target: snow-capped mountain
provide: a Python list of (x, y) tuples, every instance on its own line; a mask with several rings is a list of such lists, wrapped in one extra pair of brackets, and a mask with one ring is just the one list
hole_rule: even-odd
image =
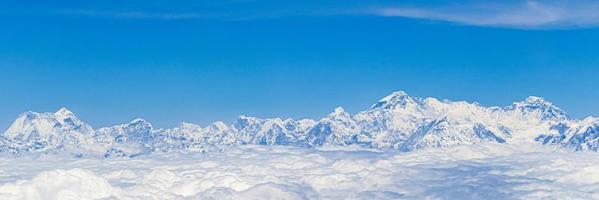
[(520, 118), (524, 120), (531, 119), (536, 119), (541, 121), (545, 120), (556, 121), (560, 121), (567, 120), (568, 118), (567, 114), (559, 108), (539, 97), (532, 96), (521, 102), (516, 102), (511, 106), (505, 108), (505, 110), (512, 113), (513, 115), (520, 116)]
[(556, 144), (560, 146), (565, 147), (571, 148), (577, 150), (588, 150), (599, 151), (599, 118), (592, 117), (588, 117), (583, 120), (577, 121), (571, 121), (557, 124), (551, 127), (551, 129), (558, 133), (542, 135), (536, 138), (536, 140), (545, 144)]
[(515, 117), (509, 115), (509, 111), (495, 107), (487, 108), (474, 103), (442, 101), (432, 98), (422, 99), (408, 96), (405, 92), (395, 92), (376, 103), (370, 109), (357, 114), (355, 118), (362, 129), (362, 135), (366, 135), (371, 139), (370, 146), (378, 148), (393, 148), (407, 150), (429, 147), (445, 147), (460, 144), (468, 144), (491, 139), (498, 142), (505, 142), (513, 134), (502, 121), (501, 117), (510, 119)]
[(61, 108), (56, 113), (44, 113), (28, 112), (21, 114), (2, 136), (5, 144), (5, 150), (16, 152), (29, 151), (44, 151), (54, 149), (60, 149), (79, 146), (90, 143), (90, 137), (93, 132), (92, 127), (75, 116), (72, 112), (65, 108)]
[(154, 130), (152, 124), (142, 119), (138, 118), (127, 124), (118, 125), (110, 127), (101, 128), (95, 131), (93, 135), (93, 139), (94, 143), (100, 145), (103, 149), (107, 149), (105, 156), (111, 156), (112, 154), (121, 155), (135, 155), (145, 153), (152, 152), (157, 143), (163, 139), (158, 132)]
[(240, 144), (249, 144), (272, 145), (300, 145), (304, 144), (305, 136), (304, 134), (308, 128), (312, 127), (314, 123), (312, 120), (301, 120), (297, 121), (290, 119), (283, 120), (279, 118), (267, 119), (261, 119), (253, 117), (244, 116), (240, 116), (233, 126), (238, 132)]
[(330, 114), (316, 123), (307, 133), (307, 137), (306, 141), (308, 145), (312, 146), (331, 145), (345, 145), (358, 144), (361, 138), (360, 132), (360, 128), (350, 114), (346, 112), (342, 107), (338, 107)]
[(523, 141), (535, 141), (545, 144), (552, 144), (579, 150), (599, 150), (599, 118), (589, 118), (582, 120), (571, 119), (561, 109), (539, 97), (530, 97), (506, 107), (487, 107), (474, 103), (413, 97), (404, 92), (400, 91), (386, 96), (374, 104), (368, 109), (353, 115), (338, 107), (330, 114), (319, 120), (304, 119), (300, 120), (274, 118), (265, 119), (241, 115), (234, 123), (229, 125), (223, 122), (215, 122), (205, 127), (189, 123), (183, 123), (171, 129), (155, 129), (152, 124), (142, 119), (135, 119), (129, 123), (95, 130), (64, 107), (55, 113), (43, 113), (27, 112), (19, 116), (11, 126), (0, 137), (0, 151), (21, 152), (45, 152), (53, 150), (77, 149), (109, 156), (139, 155), (154, 152), (180, 151), (201, 152), (217, 147), (248, 144), (267, 145), (288, 145), (304, 147), (314, 147), (326, 145), (354, 145), (371, 148), (386, 149), (394, 149), (405, 151), (435, 147), (445, 147), (483, 142), (496, 142), (501, 143)]

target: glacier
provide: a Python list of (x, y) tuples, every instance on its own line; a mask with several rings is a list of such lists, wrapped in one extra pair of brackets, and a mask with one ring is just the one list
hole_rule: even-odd
[(353, 115), (338, 107), (330, 114), (318, 120), (308, 119), (296, 120), (292, 119), (270, 118), (266, 119), (242, 115), (232, 124), (217, 121), (205, 127), (189, 123), (182, 123), (176, 127), (168, 129), (154, 128), (151, 123), (143, 119), (135, 119), (128, 123), (95, 129), (64, 107), (54, 113), (26, 112), (20, 115), (8, 129), (0, 135), (0, 153), (18, 155), (36, 153), (62, 153), (80, 157), (88, 156), (105, 157), (132, 157), (160, 152), (201, 152), (216, 151), (240, 145), (277, 145), (310, 148), (326, 146), (355, 146), (383, 150), (393, 150), (403, 152), (429, 148), (445, 148), (460, 145), (488, 142), (517, 144), (531, 142), (582, 151), (586, 150), (597, 151), (599, 147), (599, 119), (592, 117), (580, 120), (571, 118), (558, 107), (542, 98), (532, 96), (508, 106), (500, 107), (496, 106), (486, 107), (479, 104), (462, 101), (439, 100), (431, 97), (425, 98), (413, 97), (402, 91), (397, 91), (384, 97), (369, 108)]

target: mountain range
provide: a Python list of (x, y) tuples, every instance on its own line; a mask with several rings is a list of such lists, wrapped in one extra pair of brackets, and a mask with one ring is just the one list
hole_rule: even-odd
[(63, 152), (78, 156), (99, 155), (104, 157), (127, 156), (135, 156), (158, 152), (180, 151), (185, 152), (203, 152), (235, 145), (285, 145), (309, 148), (323, 146), (357, 146), (367, 148), (402, 151), (410, 151), (426, 148), (440, 148), (458, 145), (485, 142), (510, 143), (531, 142), (576, 150), (588, 150), (597, 151), (599, 147), (599, 118), (590, 117), (580, 120), (570, 118), (564, 111), (540, 97), (529, 97), (505, 107), (486, 107), (475, 103), (413, 97), (399, 90), (386, 96), (364, 111), (351, 115), (342, 108), (335, 108), (333, 112), (319, 120), (305, 119), (300, 120), (273, 118), (266, 119), (241, 115), (234, 123), (215, 122), (205, 127), (189, 123), (182, 123), (171, 129), (156, 129), (147, 120), (137, 119), (125, 124), (95, 129), (64, 107), (54, 113), (27, 112), (20, 115), (6, 131), (0, 134), (0, 152), (14, 154)]

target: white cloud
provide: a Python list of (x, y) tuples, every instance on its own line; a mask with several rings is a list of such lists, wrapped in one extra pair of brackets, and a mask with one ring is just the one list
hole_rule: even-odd
[(420, 19), (444, 21), (468, 25), (502, 27), (529, 29), (570, 28), (583, 27), (593, 27), (599, 25), (599, 2), (595, 1), (540, 1), (531, 0), (527, 1), (510, 1), (491, 3), (469, 3), (432, 7), (384, 7), (371, 10), (371, 14), (382, 16), (392, 16)]
[(63, 10), (58, 13), (63, 14), (90, 16), (106, 17), (115, 18), (140, 19), (154, 19), (167, 20), (190, 19), (213, 19), (224, 18), (226, 17), (219, 14), (211, 13), (199, 13), (195, 12), (179, 13), (171, 13), (163, 12), (159, 13), (155, 12), (131, 11), (106, 11), (84, 10)]
[(131, 159), (120, 158), (112, 159), (77, 159), (48, 156), (37, 158), (0, 158), (0, 199), (22, 199), (26, 198), (59, 199), (279, 199), (486, 199), (593, 199), (599, 197), (599, 157), (596, 152), (581, 152), (555, 151), (551, 147), (532, 144), (515, 146), (489, 143), (488, 144), (466, 145), (445, 149), (429, 149), (407, 153), (366, 151), (362, 150), (320, 150), (283, 147), (249, 146), (235, 147), (224, 151), (201, 154), (183, 154), (171, 153)]
[[(591, 0), (572, 0), (568, 1), (552, 0), (512, 0), (490, 1), (450, 1), (450, 3), (416, 4), (409, 6), (405, 2), (389, 1), (371, 2), (355, 0), (342, 5), (338, 4), (306, 4), (280, 3), (272, 2), (264, 4), (269, 6), (259, 6), (254, 2), (230, 2), (219, 7), (201, 4), (192, 6), (168, 4), (167, 8), (132, 10), (128, 9), (98, 10), (75, 9), (58, 11), (60, 14), (129, 19), (185, 20), (189, 19), (196, 20), (200, 19), (217, 20), (247, 20), (276, 18), (294, 16), (324, 16), (347, 15), (371, 15), (387, 17), (400, 17), (438, 21), (443, 21), (467, 25), (530, 29), (579, 28), (599, 26), (599, 1)], [(247, 6), (247, 9), (232, 9), (226, 6)]]

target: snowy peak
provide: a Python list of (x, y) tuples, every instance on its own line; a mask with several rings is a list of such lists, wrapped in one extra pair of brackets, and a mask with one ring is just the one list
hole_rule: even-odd
[(207, 128), (214, 131), (226, 131), (230, 129), (230, 127), (228, 125), (221, 121), (216, 121), (218, 122), (215, 122), (209, 125)]
[(342, 107), (339, 107), (335, 108), (333, 113), (336, 114), (342, 114), (346, 113), (345, 109)]
[(569, 119), (568, 118), (567, 114), (559, 108), (550, 102), (549, 102), (542, 98), (534, 96), (530, 96), (523, 101), (518, 102), (514, 102), (512, 106), (506, 108), (506, 110), (514, 112), (521, 115), (525, 118), (529, 118), (531, 117), (536, 118), (540, 120), (552, 120), (556, 121)]
[(586, 118), (581, 121), (582, 124), (590, 126), (594, 125), (599, 126), (599, 118), (591, 116)]
[(262, 123), (262, 120), (255, 117), (251, 117), (243, 115), (240, 115), (237, 119), (234, 125), (235, 128), (239, 130), (241, 130), (249, 126), (250, 126)]
[(77, 119), (77, 117), (71, 111), (66, 108), (63, 107), (54, 113), (54, 116), (59, 120), (64, 121), (64, 120), (69, 118), (73, 118)]
[(271, 145), (286, 145), (299, 144), (302, 139), (302, 135), (310, 128), (314, 122), (313, 120), (304, 120), (296, 121), (290, 118), (283, 120), (280, 118), (263, 119), (254, 117), (240, 116), (233, 126), (236, 128), (238, 141), (237, 143), (248, 144)]
[(20, 115), (13, 123), (5, 133), (6, 136), (11, 137), (18, 135), (22, 136), (31, 134), (42, 137), (55, 134), (60, 134), (66, 131), (75, 131), (87, 133), (92, 131), (92, 128), (87, 124), (78, 119), (72, 112), (64, 108), (63, 108), (54, 113), (48, 113), (26, 112)]
[(101, 128), (95, 131), (95, 136), (110, 136), (114, 137), (123, 136), (145, 134), (150, 134), (153, 130), (152, 124), (143, 119), (138, 118), (131, 121), (130, 123)]
[(410, 97), (406, 92), (402, 91), (398, 91), (391, 93), (391, 94), (384, 97), (379, 101), (381, 102), (385, 101), (385, 102), (397, 100), (409, 98)]
[(319, 121), (308, 131), (306, 141), (308, 145), (313, 146), (318, 146), (327, 144), (330, 145), (343, 145), (356, 144), (358, 141), (358, 135), (360, 132), (360, 128), (356, 122), (349, 113), (345, 112), (344, 108), (338, 107), (335, 111)]
[(17, 140), (27, 140), (31, 134), (38, 134), (38, 136), (40, 132), (44, 134), (51, 132), (54, 127), (54, 123), (48, 119), (38, 119), (39, 114), (32, 112), (27, 112), (20, 115), (19, 116), (4, 133), (4, 136), (10, 139)]
[(559, 109), (550, 102), (547, 101), (543, 98), (535, 96), (529, 96), (523, 101), (514, 103), (516, 104), (523, 107), (536, 108), (548, 108)]
[(396, 91), (398, 92), (394, 92), (378, 101), (376, 104), (372, 105), (370, 109), (394, 109), (398, 107), (405, 107), (411, 105), (419, 105), (422, 103), (421, 100), (422, 99), (410, 97), (406, 92), (402, 91)]
[(551, 104), (543, 99), (545, 98), (534, 96), (530, 96), (526, 98), (524, 102), (525, 102), (529, 104)]
[(336, 126), (350, 127), (355, 128), (355, 126), (357, 126), (355, 121), (350, 114), (345, 111), (342, 107), (337, 107), (334, 111), (334, 112), (330, 114), (325, 118), (319, 121), (319, 123), (323, 123), (330, 124)]
[(27, 112), (20, 115), (4, 133), (4, 137), (10, 141), (4, 143), (11, 143), (10, 147), (13, 152), (37, 150), (42, 151), (50, 149), (61, 148), (65, 146), (76, 145), (87, 143), (93, 131), (92, 127), (81, 121), (71, 112), (64, 108), (55, 113), (47, 113)]
[(152, 130), (153, 128), (152, 124), (144, 119), (138, 118), (133, 120), (128, 124), (127, 123), (127, 127), (131, 129), (140, 130)]
[(328, 118), (337, 119), (341, 118), (342, 119), (350, 118), (351, 117), (350, 114), (345, 111), (344, 108), (340, 107), (336, 107), (334, 111), (327, 116)]

